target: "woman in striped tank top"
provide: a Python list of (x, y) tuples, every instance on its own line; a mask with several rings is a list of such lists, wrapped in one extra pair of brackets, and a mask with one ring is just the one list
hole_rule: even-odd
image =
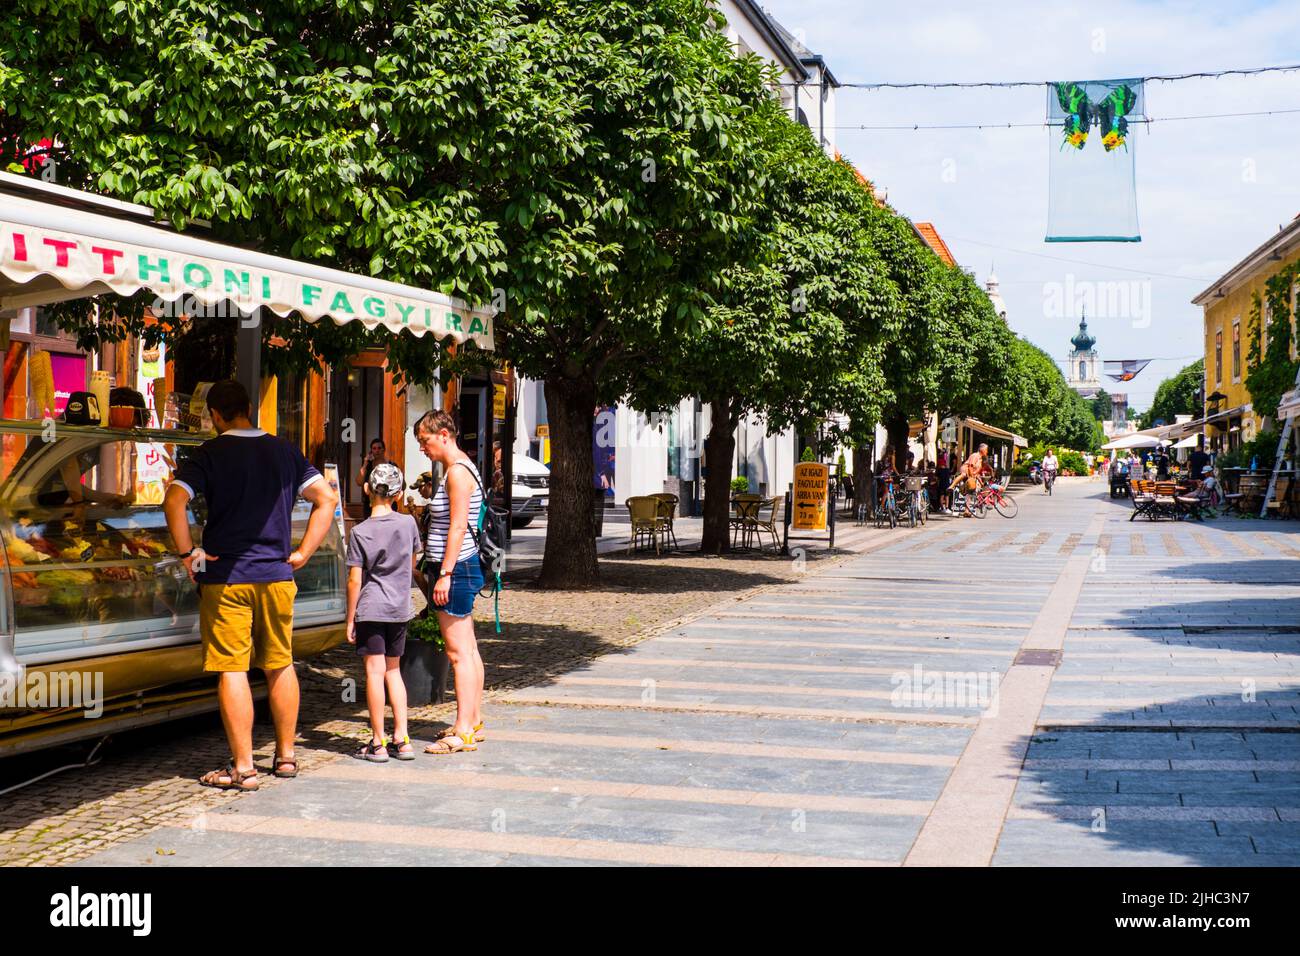
[(433, 463), (442, 465), (445, 477), (429, 507), (429, 530), (425, 550), (428, 573), (433, 576), (431, 595), (453, 671), (457, 705), (456, 721), (447, 733), (426, 749), (426, 753), (445, 754), (475, 750), (483, 738), (480, 708), (484, 689), (484, 670), (476, 639), (472, 615), (474, 599), (484, 582), (475, 539), (469, 530), (473, 521), (475, 527), (483, 504), (481, 483), (473, 462), (457, 444), (458, 429), (453, 418), (443, 410), (429, 411), (414, 424), (414, 435), (420, 447)]

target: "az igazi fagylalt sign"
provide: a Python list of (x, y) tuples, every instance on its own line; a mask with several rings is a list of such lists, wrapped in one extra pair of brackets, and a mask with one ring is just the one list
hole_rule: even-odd
[(801, 462), (795, 465), (792, 500), (794, 513), (792, 523), (794, 529), (819, 531), (827, 529), (828, 487), (829, 465), (813, 462)]

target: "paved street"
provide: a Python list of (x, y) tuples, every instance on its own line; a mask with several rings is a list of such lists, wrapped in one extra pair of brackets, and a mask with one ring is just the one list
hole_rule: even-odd
[(1110, 501), (1101, 483), (1066, 479), (1052, 498), (1026, 490), (1017, 519), (939, 520), (914, 531), (853, 531), (868, 552), (830, 566), (784, 566), (791, 579), (538, 685), (496, 693), (487, 706), (488, 742), (476, 753), (375, 766), (340, 756), (286, 782), (110, 847), (85, 864), (424, 864), (1271, 865), (1300, 863), (1300, 576), (1300, 525), (1294, 522), (1128, 523), (1128, 503)]

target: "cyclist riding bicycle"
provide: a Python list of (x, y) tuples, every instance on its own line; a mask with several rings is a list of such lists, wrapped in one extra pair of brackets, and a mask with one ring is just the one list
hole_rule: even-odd
[(988, 468), (987, 461), (988, 447), (987, 443), (981, 443), (978, 448), (959, 468), (957, 477), (949, 488), (949, 492), (960, 487), (963, 494), (964, 510), (963, 517), (973, 517), (972, 505), (983, 475)]
[(1045, 493), (1051, 494), (1052, 485), (1057, 475), (1059, 468), (1059, 462), (1052, 449), (1048, 448), (1041, 464), (1041, 469), (1043, 477)]

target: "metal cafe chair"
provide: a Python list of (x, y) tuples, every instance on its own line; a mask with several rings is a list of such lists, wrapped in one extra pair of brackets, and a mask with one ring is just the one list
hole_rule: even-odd
[(660, 533), (667, 547), (667, 541), (671, 540), (673, 550), (678, 550), (679, 546), (674, 531), (674, 519), (679, 501), (678, 496), (665, 492), (650, 495), (658, 502), (657, 513), (657, 519), (660, 525)]
[(660, 554), (660, 542), (661, 526), (658, 515), (659, 502), (656, 498), (648, 496), (636, 496), (626, 499), (625, 504), (629, 514), (631, 529), (627, 552), (629, 556), (642, 538), (653, 542), (656, 554)]

